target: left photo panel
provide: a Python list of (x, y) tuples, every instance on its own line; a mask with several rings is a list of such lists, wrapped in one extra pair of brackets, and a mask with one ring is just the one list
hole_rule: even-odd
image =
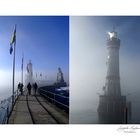
[(69, 17), (67, 16), (0, 16), (0, 79), (0, 124), (69, 124)]

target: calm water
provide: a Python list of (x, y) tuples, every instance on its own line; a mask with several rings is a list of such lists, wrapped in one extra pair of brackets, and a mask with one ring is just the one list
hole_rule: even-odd
[[(71, 121), (69, 121), (73, 124), (97, 124), (98, 123), (98, 119), (97, 112), (96, 112), (92, 110), (81, 110), (83, 111), (79, 110), (74, 110), (71, 114)], [(86, 113), (86, 117), (85, 115)]]

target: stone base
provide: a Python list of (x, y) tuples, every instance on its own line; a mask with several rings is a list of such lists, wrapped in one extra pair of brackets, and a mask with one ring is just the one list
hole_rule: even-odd
[(99, 122), (99, 123), (104, 124), (121, 124), (125, 123), (126, 115), (126, 111), (125, 113), (126, 107), (126, 97), (124, 96), (111, 96), (101, 95), (99, 98), (98, 114)]

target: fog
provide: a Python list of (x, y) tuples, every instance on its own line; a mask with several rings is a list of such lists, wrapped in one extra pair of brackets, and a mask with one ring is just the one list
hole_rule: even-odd
[[(12, 70), (7, 70), (3, 69), (3, 71), (1, 68), (0, 73), (0, 78), (1, 76), (0, 85), (0, 100), (2, 100), (12, 95)], [(56, 71), (48, 71), (41, 70), (36, 72), (38, 73), (37, 78), (36, 77), (36, 73), (33, 74), (33, 81), (36, 81), (37, 82), (39, 86), (44, 86), (54, 84), (54, 82), (56, 82), (57, 69)], [(17, 88), (17, 86), (20, 81), (21, 83), (21, 71), (16, 70), (15, 75), (15, 91)], [(24, 71), (24, 75), (23, 77), (24, 83), (24, 87), (25, 87), (27, 83), (26, 84), (27, 73), (28, 72)], [(63, 71), (64, 76), (64, 80), (69, 84), (68, 75), (68, 73), (64, 72)], [(40, 72), (43, 75), (41, 76), (40, 77)], [(33, 70), (34, 72), (34, 69)]]
[[(4, 99), (12, 95), (12, 71), (8, 70), (0, 70), (0, 78), (1, 76), (0, 85), (0, 100)], [(21, 72), (17, 71), (16, 73), (15, 80), (15, 90), (17, 87), (17, 85), (20, 80), (21, 82)]]
[[(106, 42), (107, 36), (107, 31), (112, 31), (112, 26), (109, 25), (113, 24), (108, 22), (103, 22), (102, 18), (94, 17), (70, 17), (70, 123), (98, 123), (97, 110), (98, 105), (99, 101), (99, 95), (103, 94), (102, 88), (105, 84), (105, 80), (107, 67), (106, 68), (107, 52)], [(117, 31), (120, 36), (118, 35), (121, 40), (120, 53), (120, 69), (121, 91), (122, 95), (126, 95), (128, 100), (132, 102), (132, 123), (140, 123), (140, 113), (139, 109), (140, 103), (140, 78), (139, 74), (140, 66), (140, 55), (134, 55), (133, 51), (132, 51), (127, 48), (126, 42), (132, 38), (125, 38), (123, 36), (132, 24), (133, 23), (126, 21), (128, 22), (123, 22), (117, 27)], [(133, 44), (133, 48), (138, 47)], [(128, 49), (129, 51), (125, 51)]]

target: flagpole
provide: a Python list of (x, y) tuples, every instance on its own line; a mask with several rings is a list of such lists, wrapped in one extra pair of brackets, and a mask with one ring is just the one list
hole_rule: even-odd
[(13, 80), (12, 85), (13, 85), (12, 89), (13, 93), (12, 98), (12, 103), (14, 103), (14, 87), (15, 75), (15, 53), (16, 49), (15, 51), (16, 47), (16, 43), (14, 43), (14, 49), (13, 62)]
[(23, 68), (24, 58), (24, 54), (22, 54), (22, 68), (21, 81), (22, 85), (23, 83)]
[[(15, 59), (16, 45), (16, 40), (14, 43), (14, 47), (13, 51), (14, 49), (13, 62), (13, 77), (12, 86), (13, 84), (12, 89), (12, 94), (13, 92), (12, 97), (12, 104), (14, 104), (14, 93), (15, 79)], [(16, 26), (15, 24), (15, 28), (16, 30)]]

